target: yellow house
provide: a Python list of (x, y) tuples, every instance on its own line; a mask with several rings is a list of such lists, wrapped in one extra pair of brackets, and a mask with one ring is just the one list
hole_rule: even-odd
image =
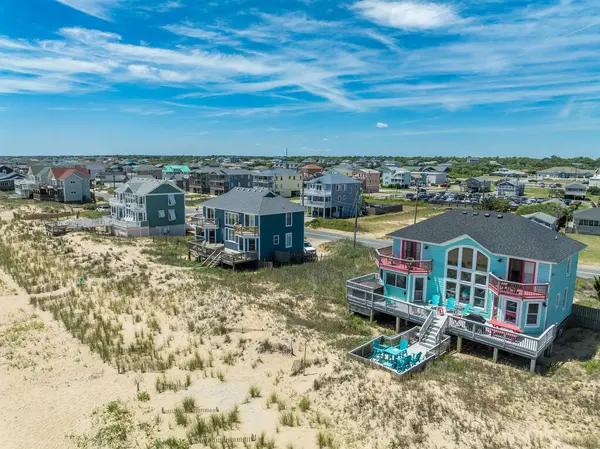
[(257, 187), (266, 188), (283, 197), (293, 197), (300, 196), (302, 184), (302, 175), (292, 170), (282, 169), (275, 169), (261, 172), (255, 174), (253, 180), (253, 187)]

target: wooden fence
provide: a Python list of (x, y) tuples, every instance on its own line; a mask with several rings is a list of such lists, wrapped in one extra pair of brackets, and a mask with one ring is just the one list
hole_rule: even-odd
[(569, 318), (569, 327), (578, 327), (585, 328), (593, 330), (600, 331), (600, 309), (593, 308), (575, 304), (573, 304), (571, 314)]

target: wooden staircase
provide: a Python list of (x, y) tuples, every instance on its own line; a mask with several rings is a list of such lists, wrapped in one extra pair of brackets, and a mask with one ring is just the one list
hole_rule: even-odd
[(419, 341), (421, 345), (429, 349), (430, 349), (437, 345), (442, 340), (446, 326), (448, 317), (447, 315), (439, 315), (435, 314), (430, 324), (419, 336)]
[(222, 256), (223, 250), (222, 246), (214, 250), (207, 258), (202, 261), (201, 266), (212, 268), (218, 266), (221, 262), (223, 255)]

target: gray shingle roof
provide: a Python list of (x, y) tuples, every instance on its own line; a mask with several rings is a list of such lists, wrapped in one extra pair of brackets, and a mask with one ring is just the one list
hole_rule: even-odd
[(531, 214), (523, 215), (524, 218), (531, 219), (544, 223), (550, 226), (555, 226), (558, 220), (557, 218), (549, 214), (542, 212), (536, 212)]
[(573, 214), (575, 218), (581, 219), (585, 219), (600, 220), (600, 208), (590, 208), (588, 209), (575, 211)]
[(342, 184), (355, 183), (357, 184), (362, 182), (354, 178), (349, 177), (339, 174), (330, 174), (332, 175), (327, 175), (317, 178), (310, 183), (321, 184)]
[(393, 232), (388, 236), (437, 244), (442, 244), (461, 236), (467, 235), (490, 251), (495, 254), (556, 263), (560, 262), (569, 256), (583, 250), (586, 245), (537, 224), (516, 214), (499, 214), (494, 212), (452, 210), (411, 226)]
[(237, 187), (216, 198), (204, 202), (202, 206), (234, 212), (259, 215), (272, 215), (290, 212), (304, 212), (304, 207), (275, 194), (267, 189), (261, 188), (247, 188)]
[(124, 193), (129, 189), (135, 194), (139, 196), (144, 196), (150, 193), (160, 186), (167, 184), (171, 186), (177, 190), (181, 193), (185, 193), (184, 191), (175, 186), (173, 182), (166, 180), (158, 180), (151, 178), (147, 178), (135, 177), (125, 184), (119, 186), (116, 190), (117, 193)]

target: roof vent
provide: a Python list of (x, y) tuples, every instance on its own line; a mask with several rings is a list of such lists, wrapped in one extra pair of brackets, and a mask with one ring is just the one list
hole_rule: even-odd
[(485, 213), (484, 216), (489, 218), (491, 215), (490, 213)]
[(497, 217), (497, 218), (502, 219), (503, 217), (503, 215), (502, 214), (498, 214)]

